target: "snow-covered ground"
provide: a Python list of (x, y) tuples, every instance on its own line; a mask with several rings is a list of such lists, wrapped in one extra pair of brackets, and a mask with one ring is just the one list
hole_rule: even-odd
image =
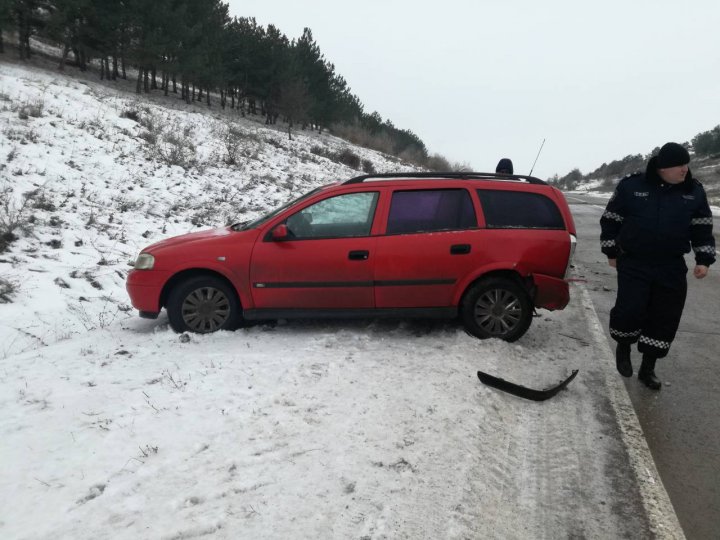
[[(145, 99), (60, 74), (0, 62), (0, 176), (7, 203), (4, 216), (20, 221), (16, 239), (0, 257), (0, 279), (6, 288), (0, 308), (0, 494), (0, 538), (482, 538), (631, 537), (643, 532), (664, 537), (682, 537), (674, 514), (648, 452), (622, 384), (613, 373), (608, 346), (589, 298), (580, 285), (573, 286), (571, 305), (563, 312), (541, 314), (523, 339), (514, 344), (472, 339), (456, 323), (381, 321), (285, 322), (206, 336), (173, 334), (164, 314), (155, 322), (136, 318), (124, 290), (127, 262), (145, 245), (170, 235), (252, 218), (317, 185), (362, 174), (321, 156), (349, 146), (333, 136), (299, 133), (291, 143), (283, 132), (216, 110), (181, 104), (167, 98)], [(556, 383), (575, 367), (580, 376), (556, 398), (538, 405), (483, 386), (475, 376), (478, 369), (538, 388)], [(374, 151), (351, 148), (379, 172), (402, 169), (403, 165)]]

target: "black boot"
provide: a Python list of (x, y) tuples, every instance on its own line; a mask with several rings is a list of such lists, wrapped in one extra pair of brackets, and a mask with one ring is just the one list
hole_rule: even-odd
[(616, 366), (619, 373), (625, 377), (632, 377), (633, 371), (631, 361), (631, 347), (629, 343), (618, 343), (616, 349)]
[(661, 381), (655, 376), (654, 370), (656, 362), (656, 358), (650, 356), (644, 353), (641, 366), (638, 375), (638, 379), (646, 385), (649, 388), (653, 390), (659, 390), (662, 385)]

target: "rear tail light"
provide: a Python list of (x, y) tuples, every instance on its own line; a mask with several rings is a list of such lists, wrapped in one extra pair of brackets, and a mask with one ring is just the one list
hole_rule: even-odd
[(568, 260), (564, 278), (567, 279), (569, 276), (577, 244), (577, 240), (576, 235), (570, 234), (570, 248)]

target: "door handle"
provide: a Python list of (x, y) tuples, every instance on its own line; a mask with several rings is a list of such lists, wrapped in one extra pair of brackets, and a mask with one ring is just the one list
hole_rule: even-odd
[(451, 246), (450, 251), (451, 255), (468, 254), (471, 252), (471, 245), (469, 244), (456, 244)]
[(350, 251), (349, 254), (348, 258), (351, 260), (367, 260), (369, 257), (369, 251), (365, 250), (357, 250), (355, 251)]

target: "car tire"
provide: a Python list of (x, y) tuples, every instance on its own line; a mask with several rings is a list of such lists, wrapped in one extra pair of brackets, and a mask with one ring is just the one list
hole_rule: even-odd
[(464, 326), (468, 333), (481, 339), (498, 338), (510, 342), (516, 341), (525, 334), (531, 324), (533, 312), (533, 306), (526, 290), (517, 282), (504, 278), (489, 278), (481, 281), (471, 287), (463, 299), (461, 315)]
[(210, 333), (219, 330), (233, 330), (238, 327), (242, 319), (240, 302), (235, 291), (222, 279), (212, 276), (196, 276), (181, 282), (172, 289), (169, 295), (166, 308), (170, 325), (174, 331), (179, 332)]

